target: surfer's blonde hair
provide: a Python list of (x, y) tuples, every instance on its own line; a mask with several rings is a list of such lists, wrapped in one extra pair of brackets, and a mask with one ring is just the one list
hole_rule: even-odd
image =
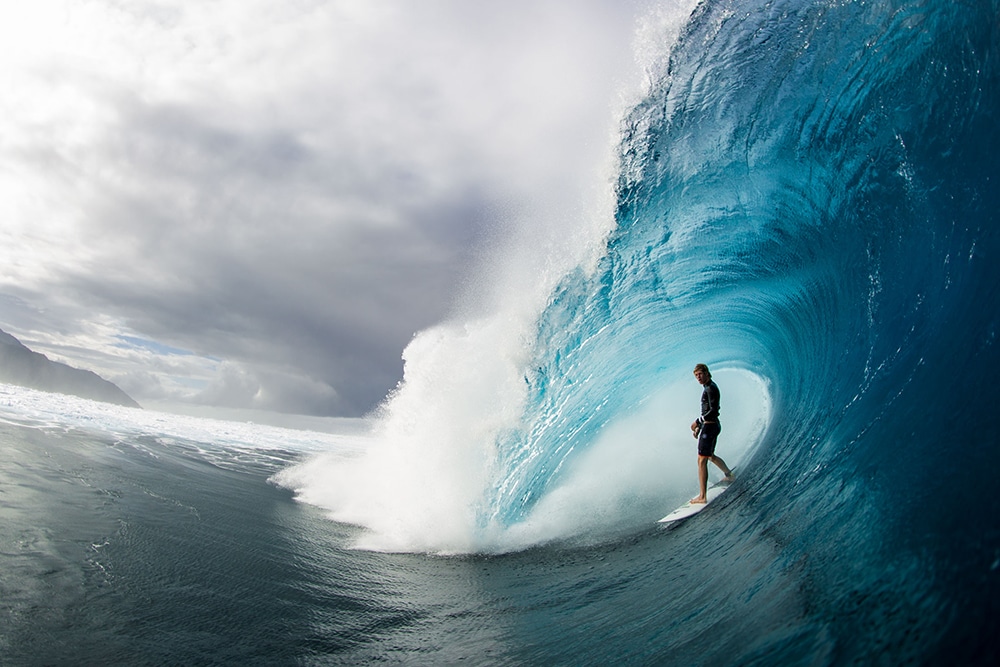
[(710, 379), (712, 376), (709, 370), (708, 366), (702, 363), (699, 363), (694, 367), (693, 372), (703, 371)]

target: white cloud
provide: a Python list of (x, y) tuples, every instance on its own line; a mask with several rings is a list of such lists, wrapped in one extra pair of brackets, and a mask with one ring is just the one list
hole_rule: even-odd
[[(211, 2), (84, 0), (40, 0), (0, 9), (0, 84), (7, 93), (0, 100), (0, 292), (0, 325), (34, 348), (131, 385), (137, 399), (194, 396), (190, 386), (216, 387), (200, 399), (277, 406), (284, 410), (356, 414), (370, 408), (400, 378), (400, 352), (413, 333), (445, 316), (488, 239), (510, 224), (509, 212), (574, 198), (585, 173), (607, 148), (619, 76), (629, 65), (634, 6), (608, 2), (517, 2), (494, 5), (447, 0), (413, 3), (400, 0), (216, 0)], [(122, 351), (119, 334), (139, 337), (191, 352), (182, 360), (151, 350)]]

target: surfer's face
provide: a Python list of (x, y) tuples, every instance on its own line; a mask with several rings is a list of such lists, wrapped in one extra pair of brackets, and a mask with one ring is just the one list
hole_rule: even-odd
[(703, 385), (707, 382), (709, 378), (708, 374), (704, 371), (699, 369), (694, 371), (694, 375), (699, 383)]

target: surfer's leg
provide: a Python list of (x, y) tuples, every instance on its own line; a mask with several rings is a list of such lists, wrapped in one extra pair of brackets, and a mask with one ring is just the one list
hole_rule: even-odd
[(698, 470), (700, 495), (690, 500), (691, 504), (702, 504), (707, 502), (708, 461), (709, 461), (710, 457), (698, 455)]
[(734, 478), (731, 470), (721, 458), (713, 455), (711, 458), (712, 462), (724, 473), (725, 477), (725, 481), (729, 482), (734, 481)]
[(715, 458), (714, 454), (716, 442), (721, 427), (716, 423), (704, 423), (699, 435), (698, 444), (698, 469), (699, 477), (700, 495), (689, 501), (694, 504), (707, 503), (708, 461)]

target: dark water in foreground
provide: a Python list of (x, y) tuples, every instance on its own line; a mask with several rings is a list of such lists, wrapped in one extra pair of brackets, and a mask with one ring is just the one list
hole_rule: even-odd
[(842, 664), (946, 664), (954, 653), (981, 665), (997, 650), (989, 631), (995, 618), (996, 563), (983, 560), (987, 531), (956, 549), (933, 535), (911, 540), (917, 548), (881, 552), (878, 572), (854, 554), (845, 565), (842, 553), (871, 540), (851, 540), (852, 525), (882, 525), (883, 517), (854, 498), (867, 479), (810, 504), (839, 512), (844, 524), (827, 528), (836, 541), (820, 546), (794, 530), (799, 510), (779, 519), (738, 486), (694, 520), (672, 530), (652, 527), (611, 544), (586, 548), (551, 545), (509, 555), (447, 557), (358, 551), (349, 547), (357, 529), (332, 523), (317, 509), (294, 501), (289, 492), (268, 482), (268, 477), (297, 458), (292, 452), (189, 441), (174, 436), (89, 430), (6, 415), (0, 426), (0, 663), (5, 665), (326, 664)]

